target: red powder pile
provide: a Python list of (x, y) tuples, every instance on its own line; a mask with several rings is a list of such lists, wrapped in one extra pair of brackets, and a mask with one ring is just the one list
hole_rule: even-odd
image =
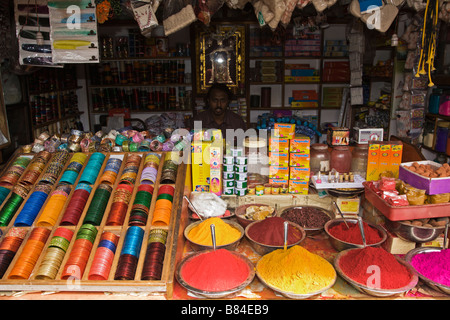
[(198, 289), (210, 292), (216, 292), (225, 291), (236, 287), (242, 284), (247, 278), (250, 272), (250, 270), (246, 262), (240, 259), (225, 249), (218, 249), (218, 250), (207, 252), (199, 255), (189, 260), (181, 269), (180, 274), (187, 284)]
[[(279, 246), (284, 246), (284, 223), (286, 220), (280, 217), (270, 217), (255, 223), (251, 224), (248, 230), (248, 236), (255, 241), (266, 245)], [(287, 244), (289, 245), (294, 243), (300, 240), (302, 235), (300, 231), (296, 228), (291, 225), (288, 225), (288, 235)]]
[(406, 267), (399, 262), (392, 254), (379, 247), (367, 247), (360, 249), (351, 249), (346, 255), (342, 256), (339, 262), (339, 266), (345, 275), (358, 283), (374, 288), (385, 289), (397, 289), (408, 285), (411, 280), (412, 276)]
[[(362, 236), (360, 230), (358, 223), (348, 223), (348, 229), (346, 223), (342, 222), (328, 229), (329, 233), (336, 238), (342, 241), (354, 244), (363, 244)], [(378, 230), (363, 222), (363, 227), (365, 235), (366, 240), (366, 244), (370, 245), (371, 244), (377, 243), (382, 240), (382, 238), (378, 231)]]

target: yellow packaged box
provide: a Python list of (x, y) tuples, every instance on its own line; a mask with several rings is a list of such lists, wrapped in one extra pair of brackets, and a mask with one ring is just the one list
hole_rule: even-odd
[(402, 161), (402, 158), (403, 144), (400, 140), (399, 143), (393, 144), (392, 143), (391, 150), (390, 168), (389, 170), (393, 173), (395, 178), (398, 178), (399, 174), (399, 168)]
[(310, 138), (306, 136), (295, 136), (294, 138), (290, 140), (290, 144), (289, 151), (294, 153), (309, 154), (310, 154)]
[(274, 126), (273, 135), (274, 137), (292, 139), (295, 135), (295, 124), (281, 123), (275, 123)]
[(306, 195), (308, 194), (309, 182), (310, 181), (293, 180), (289, 180), (289, 193), (299, 194)]
[(289, 164), (289, 153), (269, 152), (269, 165), (272, 166), (287, 167)]
[(290, 153), (289, 156), (289, 165), (292, 166), (307, 168), (311, 167), (310, 166), (310, 156), (309, 154), (295, 153)]
[(212, 143), (210, 147), (210, 192), (215, 194), (219, 196), (222, 194), (222, 169), (223, 147), (218, 143)]
[(209, 192), (210, 188), (210, 150), (211, 142), (203, 141), (193, 141), (191, 147), (191, 160), (192, 182), (192, 190), (200, 192)]
[(392, 149), (390, 144), (380, 144), (379, 164), (379, 171), (381, 175), (381, 173), (390, 171), (390, 162)]
[(351, 214), (356, 214), (356, 216), (359, 212), (360, 206), (360, 199), (359, 197), (351, 198), (345, 198), (339, 197), (337, 198), (336, 199), (336, 203), (337, 205), (340, 209), (342, 213)]
[(289, 178), (289, 167), (270, 166), (269, 167), (269, 178), (278, 179), (284, 179), (288, 180)]
[(284, 179), (270, 178), (269, 181), (270, 184), (275, 185), (288, 185), (288, 179)]
[(368, 155), (367, 170), (366, 180), (369, 181), (379, 180), (380, 171), (379, 170), (379, 164), (380, 148), (380, 144), (374, 143), (369, 143), (368, 151)]
[(273, 137), (269, 138), (269, 152), (278, 152), (285, 153), (289, 152), (289, 139), (285, 138), (284, 138)]
[(309, 181), (310, 175), (310, 168), (296, 167), (290, 167), (289, 170), (289, 178), (290, 180), (294, 180)]

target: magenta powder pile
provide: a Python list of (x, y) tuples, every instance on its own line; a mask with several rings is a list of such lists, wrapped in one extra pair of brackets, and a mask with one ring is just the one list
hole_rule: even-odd
[(424, 253), (417, 254), (413, 256), (411, 260), (411, 264), (420, 274), (429, 279), (437, 283), (441, 284), (445, 286), (450, 286), (450, 249), (446, 249), (440, 251)]

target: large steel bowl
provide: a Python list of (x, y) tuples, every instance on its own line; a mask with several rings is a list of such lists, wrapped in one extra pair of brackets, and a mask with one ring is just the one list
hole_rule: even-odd
[[(252, 203), (254, 204), (247, 204), (238, 206), (235, 211), (235, 215), (236, 219), (240, 225), (244, 228), (246, 228), (249, 224), (259, 220), (254, 220), (245, 218), (246, 209), (251, 206), (270, 206), (266, 204), (256, 203)], [(276, 216), (277, 212), (275, 208), (274, 207), (274, 212), (270, 215), (268, 217)]]
[(387, 218), (385, 224), (388, 230), (404, 240), (420, 243), (423, 243), (435, 240), (439, 235), (443, 233), (445, 229), (445, 226), (433, 227), (415, 226), (411, 224), (405, 223), (401, 221), (391, 221)]
[(358, 250), (361, 248), (352, 248), (354, 249), (349, 249), (339, 252), (335, 258), (334, 263), (335, 269), (341, 277), (359, 291), (366, 294), (377, 297), (388, 297), (402, 294), (410, 290), (416, 286), (418, 282), (418, 277), (411, 266), (400, 258), (396, 257), (397, 261), (406, 267), (409, 271), (411, 275), (411, 281), (405, 286), (400, 288), (392, 289), (388, 289), (374, 288), (357, 282), (352, 279), (345, 274), (342, 270), (340, 266), (340, 261), (342, 257), (343, 257), (353, 250)]
[(405, 261), (416, 271), (420, 279), (430, 287), (437, 291), (445, 294), (450, 295), (450, 287), (441, 284), (431, 280), (420, 273), (412, 266), (411, 262), (414, 256), (418, 254), (424, 253), (435, 252), (439, 252), (444, 249), (437, 247), (420, 247), (411, 250), (407, 253), (405, 257)]
[[(315, 206), (292, 206), (285, 208), (280, 212), (279, 216), (282, 217), (283, 213), (284, 213), (291, 209), (314, 208), (312, 209), (318, 210), (323, 213), (327, 215), (330, 219), (328, 220), (334, 219), (335, 217), (333, 213), (323, 208)], [(323, 231), (325, 223), (322, 226), (314, 228), (306, 226), (301, 225), (301, 226), (305, 231), (308, 236), (317, 234)]]
[[(328, 221), (325, 225), (324, 229), (328, 236), (331, 244), (337, 251), (341, 251), (354, 248), (362, 248), (365, 246), (362, 244), (357, 244), (346, 242), (342, 240), (337, 238), (331, 234), (330, 235), (329, 229), (336, 225), (341, 224), (339, 223), (344, 223), (344, 219), (339, 218)], [(382, 227), (366, 222), (369, 226), (378, 230), (381, 237), (381, 239), (379, 242), (371, 244), (367, 244), (367, 246), (380, 246), (387, 238), (387, 233)], [(359, 219), (350, 218), (346, 218), (345, 221), (349, 224), (357, 224)]]

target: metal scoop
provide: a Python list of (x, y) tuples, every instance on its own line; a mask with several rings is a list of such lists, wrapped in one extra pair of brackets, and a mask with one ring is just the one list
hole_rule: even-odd
[(284, 221), (284, 250), (288, 249), (287, 248), (288, 236), (288, 225), (289, 225), (288, 221)]
[(363, 246), (365, 247), (367, 246), (365, 234), (363, 226), (363, 221), (359, 216), (358, 219), (358, 223), (360, 230), (363, 242)]
[(344, 217), (344, 216), (339, 207), (335, 201), (333, 201), (333, 203), (337, 209), (342, 218), (344, 222), (347, 227), (348, 230), (349, 228), (349, 226), (345, 218)]
[(215, 229), (215, 225), (213, 224), (210, 225), (211, 233), (212, 241), (213, 249), (215, 252), (216, 248), (216, 242)]
[(203, 220), (202, 216), (198, 211), (194, 205), (192, 203), (186, 195), (184, 195), (184, 199), (186, 199), (189, 204), (193, 209), (195, 213), (196, 213), (200, 220)]

